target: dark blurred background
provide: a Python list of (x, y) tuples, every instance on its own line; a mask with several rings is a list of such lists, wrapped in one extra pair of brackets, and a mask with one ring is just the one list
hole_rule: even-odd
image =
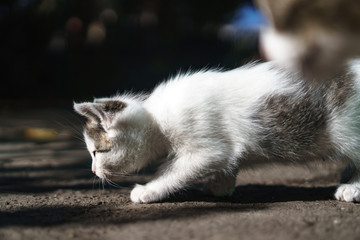
[(73, 101), (92, 100), (93, 96), (100, 97), (107, 96), (127, 90), (138, 91), (149, 91), (159, 82), (178, 72), (212, 67), (230, 69), (259, 58), (258, 53), (258, 30), (263, 21), (250, 0), (209, 1), (203, 0), (145, 0), (141, 1), (131, 0), (0, 0), (0, 78), (0, 110), (19, 108), (52, 107), (71, 108)]

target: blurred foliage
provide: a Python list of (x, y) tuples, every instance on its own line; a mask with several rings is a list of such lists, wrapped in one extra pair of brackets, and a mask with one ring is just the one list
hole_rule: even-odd
[(179, 71), (193, 70), (208, 67), (222, 67), (229, 68), (236, 67), (257, 55), (257, 37), (238, 36), (230, 40), (219, 37), (219, 28), (230, 22), (238, 8), (251, 2), (243, 0), (214, 1), (196, 0), (144, 0), (140, 1), (130, 0), (1, 0), (0, 11), (1, 48), (0, 53), (1, 77), (0, 100), (9, 99), (33, 99), (50, 104), (53, 99), (62, 99), (67, 101), (88, 99), (97, 96), (109, 95), (126, 90), (150, 90), (159, 82)]

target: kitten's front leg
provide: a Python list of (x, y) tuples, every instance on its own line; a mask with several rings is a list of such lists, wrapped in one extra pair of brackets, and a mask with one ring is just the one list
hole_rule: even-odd
[(174, 161), (166, 171), (164, 171), (162, 175), (150, 182), (144, 185), (136, 185), (132, 191), (130, 197), (132, 202), (139, 203), (146, 203), (157, 202), (162, 200), (166, 198), (171, 194), (179, 190), (184, 188), (192, 181), (204, 176), (207, 172), (211, 163), (209, 160), (204, 160), (203, 156), (197, 156), (197, 157), (193, 154), (190, 156), (185, 156), (178, 159)]
[(349, 184), (341, 184), (338, 188), (335, 194), (335, 198), (338, 200), (348, 202), (360, 202), (360, 184), (358, 183), (353, 183)]
[(161, 188), (157, 189), (153, 189), (148, 186), (149, 183), (145, 185), (141, 185), (137, 184), (131, 192), (130, 197), (132, 202), (137, 203), (146, 203), (157, 202), (161, 200), (167, 196), (165, 191), (161, 191)]

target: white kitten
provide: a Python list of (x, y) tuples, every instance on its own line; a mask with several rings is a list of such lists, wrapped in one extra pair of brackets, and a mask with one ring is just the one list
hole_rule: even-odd
[(212, 174), (214, 178), (206, 185), (206, 191), (217, 196), (231, 195), (235, 186), (236, 176), (244, 161), (258, 161), (305, 162), (310, 160), (340, 158), (350, 162), (346, 183), (340, 186), (336, 194), (337, 199), (345, 201), (360, 201), (359, 165), (360, 161), (360, 81), (360, 62), (353, 62), (346, 73), (340, 74), (328, 84), (312, 86), (298, 76), (278, 68), (272, 63), (250, 65), (226, 72), (202, 71), (197, 73), (180, 75), (160, 85), (148, 96), (121, 95), (86, 103), (74, 104), (75, 111), (88, 118), (84, 133), (86, 144), (93, 159), (92, 170), (99, 178), (114, 179), (124, 173), (134, 172), (152, 162), (164, 161), (162, 169), (155, 179), (144, 185), (136, 185), (131, 194), (131, 201), (138, 203), (149, 203), (163, 200), (171, 194), (186, 187), (195, 180)]

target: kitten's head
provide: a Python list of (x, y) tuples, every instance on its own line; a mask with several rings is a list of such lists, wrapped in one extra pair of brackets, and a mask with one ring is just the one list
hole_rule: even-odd
[(76, 112), (88, 119), (84, 132), (84, 136), (87, 148), (92, 157), (92, 171), (99, 177), (103, 179), (114, 179), (126, 173), (130, 173), (138, 170), (145, 166), (148, 162), (149, 154), (149, 146), (150, 142), (149, 137), (151, 133), (153, 120), (147, 112), (142, 106), (140, 101), (130, 98), (125, 101), (117, 99), (99, 99), (92, 102), (74, 103), (74, 108)]

